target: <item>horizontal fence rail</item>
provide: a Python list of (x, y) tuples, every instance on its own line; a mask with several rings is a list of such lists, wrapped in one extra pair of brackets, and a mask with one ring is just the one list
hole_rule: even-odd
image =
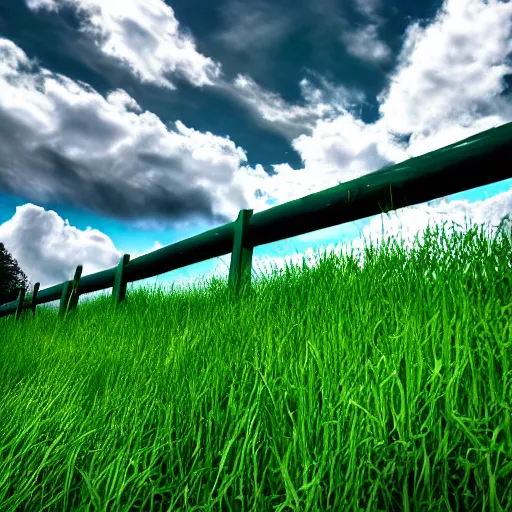
[(508, 123), (488, 130), (440, 149), (379, 170), (329, 189), (252, 214), (253, 210), (241, 210), (235, 221), (130, 260), (128, 253), (122, 256), (118, 266), (81, 278), (82, 265), (77, 266), (74, 279), (39, 291), (39, 283), (36, 283), (33, 294), (21, 290), (17, 300), (0, 306), (0, 317), (15, 313), (17, 320), (23, 311), (31, 309), (35, 315), (36, 305), (60, 299), (59, 315), (65, 315), (69, 310), (76, 309), (79, 295), (113, 287), (113, 302), (117, 305), (125, 300), (127, 283), (147, 278), (232, 252), (228, 283), (231, 290), (238, 294), (244, 285), (249, 285), (253, 247), (424, 202), (512, 177), (512, 123)]

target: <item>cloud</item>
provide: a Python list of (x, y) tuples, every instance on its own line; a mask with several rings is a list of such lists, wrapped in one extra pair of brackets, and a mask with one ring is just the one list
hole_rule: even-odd
[(39, 281), (41, 289), (58, 284), (73, 277), (76, 266), (83, 264), (83, 275), (94, 273), (117, 265), (122, 253), (116, 249), (111, 239), (105, 234), (96, 229), (89, 227), (84, 231), (70, 225), (68, 219), (64, 220), (55, 212), (29, 203), (16, 208), (16, 212), (12, 218), (0, 225), (0, 237), (6, 248), (13, 256), (32, 284)]
[(234, 220), (240, 209), (262, 202), (254, 197), (253, 180), (266, 176), (262, 168), (252, 169), (242, 165), (246, 160), (245, 152), (230, 139), (194, 130), (177, 121), (172, 129), (164, 125), (156, 115), (142, 109), (125, 91), (116, 90), (104, 97), (90, 87), (44, 69), (35, 70), (29, 58), (12, 42), (0, 38), (0, 140), (0, 187), (10, 193), (27, 197), (31, 202), (62, 201), (79, 208), (87, 208), (102, 215), (123, 220), (152, 220), (179, 223), (198, 217), (220, 223)]
[[(123, 253), (117, 249), (109, 236), (99, 230), (88, 227), (84, 231), (70, 225), (68, 219), (62, 219), (54, 210), (46, 210), (42, 207), (28, 203), (17, 208), (13, 217), (0, 225), (0, 238), (9, 252), (17, 261), (20, 267), (29, 279), (32, 291), (35, 283), (40, 282), (40, 290), (56, 285), (73, 278), (77, 265), (83, 265), (82, 276), (93, 274), (117, 265)], [(164, 246), (156, 240), (153, 246), (139, 253), (131, 253), (131, 259), (154, 251)], [(87, 298), (110, 293), (109, 290), (102, 290), (87, 295)], [(180, 286), (188, 280), (176, 279), (175, 283)]]
[(281, 204), (362, 176), (387, 165), (399, 163), (413, 157), (430, 152), (493, 127), (512, 121), (512, 105), (509, 99), (499, 95), (505, 90), (504, 78), (512, 69), (507, 60), (512, 48), (510, 41), (512, 5), (493, 1), (486, 3), (480, 0), (449, 0), (430, 24), (424, 29), (414, 22), (405, 33), (403, 48), (388, 87), (378, 96), (380, 117), (376, 122), (369, 124), (360, 120), (354, 112), (356, 106), (364, 101), (364, 96), (333, 84), (315, 75), (312, 80), (304, 79), (300, 84), (304, 101), (300, 104), (289, 104), (277, 94), (263, 89), (249, 77), (239, 75), (234, 83), (238, 96), (265, 125), (288, 137), (292, 146), (300, 155), (304, 164), (303, 169), (293, 169), (287, 163), (273, 165), (275, 174), (259, 181), (258, 187), (263, 197)]
[(294, 169), (288, 164), (273, 165), (275, 173), (261, 181), (260, 187), (265, 197), (275, 198), (279, 204), (297, 199), (303, 196), (324, 190), (340, 183), (352, 180), (388, 165), (400, 162), (408, 158), (405, 148), (400, 146), (397, 141), (378, 125), (368, 125), (348, 113), (331, 120), (319, 120), (310, 135), (302, 135), (292, 141), (293, 146), (300, 155), (305, 165), (302, 169)]
[(387, 135), (378, 125), (366, 124), (348, 112), (332, 120), (322, 120), (318, 121), (311, 136), (302, 135), (293, 141), (293, 146), (300, 154), (305, 164), (305, 169), (309, 170), (312, 175), (313, 168), (319, 173), (331, 173), (343, 169), (343, 182), (355, 179), (371, 171), (377, 170), (398, 160), (405, 159), (406, 155)]
[(361, 28), (354, 30), (346, 30), (342, 32), (341, 39), (345, 43), (345, 47), (348, 53), (365, 61), (372, 63), (379, 63), (387, 61), (391, 58), (392, 52), (387, 44), (379, 39), (378, 30), (377, 25), (369, 24)]
[(381, 0), (354, 0), (355, 7), (359, 10), (358, 11), (370, 18), (374, 17), (380, 8)]
[[(54, 210), (46, 210), (42, 207), (28, 203), (16, 208), (16, 212), (13, 217), (0, 225), (0, 240), (9, 252), (16, 260), (30, 282), (31, 291), (36, 282), (40, 282), (40, 290), (56, 285), (73, 278), (77, 265), (83, 265), (82, 277), (117, 266), (123, 252), (116, 248), (110, 237), (99, 230), (88, 227), (83, 231), (69, 224), (69, 220), (61, 218)], [(181, 277), (172, 279), (173, 286), (183, 287), (198, 281), (192, 278)], [(164, 247), (159, 241), (155, 241), (153, 246), (141, 252), (130, 254), (132, 259)], [(111, 290), (100, 290), (86, 295), (87, 299), (111, 293)], [(227, 276), (222, 268), (210, 275)], [(168, 281), (159, 282), (163, 288), (167, 288)], [(53, 305), (58, 304), (58, 300), (48, 304)]]
[(57, 12), (62, 8), (67, 7), (74, 9), (80, 17), (81, 25), (80, 31), (90, 37), (90, 44), (100, 48), (105, 55), (125, 64), (141, 81), (172, 89), (176, 88), (170, 76), (182, 76), (195, 86), (212, 85), (221, 73), (221, 65), (197, 51), (194, 41), (191, 35), (181, 30), (172, 8), (162, 0), (128, 0), (118, 1), (86, 0), (25, 0), (28, 7), (35, 11), (42, 9)]
[[(348, 11), (346, 2), (340, 2), (336, 0), (306, 0), (308, 16), (318, 18), (317, 26), (321, 27), (321, 38), (327, 33), (339, 39), (344, 45), (346, 50), (349, 54), (370, 64), (386, 63), (391, 58), (391, 50), (388, 46), (380, 37), (378, 31), (381, 26), (385, 24), (387, 20), (379, 14), (381, 0), (354, 0), (350, 2), (355, 9), (363, 18), (362, 23), (354, 22), (354, 15)], [(358, 28), (353, 28), (355, 23)]]
[(352, 90), (340, 85), (335, 85), (319, 74), (309, 71), (309, 78), (303, 78), (299, 85), (303, 99), (302, 104), (292, 104), (284, 100), (279, 94), (265, 89), (258, 84), (250, 77), (246, 75), (239, 74), (232, 83), (225, 82), (218, 86), (236, 101), (248, 107), (254, 118), (259, 123), (291, 140), (305, 133), (311, 133), (317, 120), (332, 117), (339, 113), (361, 105), (365, 100), (365, 95), (362, 91)]
[[(410, 25), (404, 36), (404, 44), (388, 86), (378, 97), (380, 115), (375, 132), (378, 139), (393, 140), (401, 135), (410, 136), (406, 158), (426, 153), (489, 128), (505, 123), (512, 119), (512, 105), (509, 99), (499, 95), (505, 90), (505, 76), (512, 72), (510, 63), (512, 4), (490, 0), (448, 0), (428, 26), (422, 28), (417, 21)], [(336, 115), (344, 118), (346, 110), (352, 116), (350, 103), (364, 102), (364, 96), (326, 82), (315, 85), (307, 79), (302, 84), (304, 102), (296, 104), (287, 103), (278, 94), (264, 89), (248, 76), (238, 75), (230, 89), (235, 98), (248, 106), (261, 123), (293, 140), (293, 147), (324, 147), (323, 140), (314, 137), (314, 132), (324, 137), (328, 123), (333, 129), (330, 148), (325, 155), (325, 163), (331, 163), (338, 123), (333, 120)], [(390, 58), (389, 48), (377, 39), (377, 25), (371, 24), (361, 29), (343, 28), (341, 37), (346, 42), (348, 50), (369, 62)], [(376, 12), (379, 3), (360, 0), (356, 4), (368, 13)], [(325, 95), (323, 91), (338, 87), (338, 95)], [(402, 154), (402, 146), (398, 145), (386, 153)], [(321, 161), (324, 154), (320, 151), (316, 161)], [(308, 87), (316, 93), (306, 95)], [(342, 147), (344, 142), (341, 137), (338, 141)]]
[(50, 11), (58, 11), (58, 5), (56, 0), (26, 0), (27, 7), (32, 10), (37, 10), (44, 9)]
[(512, 4), (492, 0), (485, 2), (478, 0), (448, 0), (440, 10), (432, 23), (424, 28), (415, 22), (408, 28), (396, 70), (390, 78), (390, 86), (377, 97), (381, 105), (379, 109), (385, 129), (398, 134), (411, 134), (409, 152), (415, 156), (512, 120), (512, 105), (509, 100), (499, 96), (505, 89), (505, 75), (512, 73), (510, 62), (512, 17)]
[[(336, 116), (331, 105), (327, 105), (320, 116), (309, 124), (310, 130), (293, 139), (291, 143), (301, 156), (304, 163), (303, 169), (294, 170), (288, 164), (274, 165), (275, 174), (269, 177), (261, 187), (264, 192), (277, 198), (279, 204), (356, 178), (389, 164), (399, 163), (412, 157), (430, 152), (493, 127), (512, 121), (512, 106), (510, 99), (499, 95), (505, 90), (504, 76), (512, 72), (508, 59), (512, 48), (510, 41), (512, 14), (512, 4), (493, 1), (485, 2), (478, 0), (448, 0), (431, 24), (423, 29), (415, 22), (407, 31), (397, 68), (391, 77), (389, 87), (378, 96), (380, 119), (371, 124), (364, 123), (341, 105)], [(408, 143), (399, 140), (399, 136), (410, 136)], [(294, 110), (283, 108), (290, 117)]]
[[(304, 102), (291, 105), (275, 93), (265, 90), (249, 77), (239, 75), (232, 85), (224, 81), (224, 90), (244, 102), (266, 125), (288, 137), (305, 164), (302, 169), (294, 170), (287, 164), (274, 164), (275, 175), (267, 176), (260, 165), (253, 169), (242, 166), (244, 154), (231, 140), (197, 132), (178, 123), (175, 131), (167, 130), (153, 114), (122, 111), (114, 121), (103, 113), (105, 99), (86, 88), (76, 97), (96, 98), (102, 107), (92, 109), (99, 136), (88, 140), (91, 146), (112, 147), (116, 150), (103, 150), (107, 165), (98, 165), (89, 158), (85, 164), (79, 157), (78, 140), (84, 140), (85, 127), (73, 139), (73, 133), (64, 122), (66, 136), (74, 141), (75, 154), (69, 145), (55, 157), (55, 141), (52, 147), (36, 148), (39, 160), (52, 162), (53, 168), (65, 168), (72, 159), (74, 176), (88, 176), (89, 181), (99, 174), (97, 168), (110, 169), (124, 178), (123, 187), (145, 188), (144, 199), (137, 198), (132, 211), (157, 210), (172, 221), (200, 211), (213, 218), (213, 210), (230, 212), (233, 219), (240, 207), (264, 208), (268, 199), (285, 202), (355, 178), (391, 163), (397, 163), (441, 147), (489, 128), (512, 120), (512, 104), (499, 94), (505, 90), (504, 77), (512, 70), (507, 60), (510, 50), (510, 28), (512, 17), (512, 4), (474, 0), (449, 0), (425, 29), (415, 23), (407, 30), (397, 67), (387, 88), (379, 96), (381, 118), (373, 124), (362, 123), (351, 110), (352, 102), (362, 101), (362, 95), (318, 78), (305, 79), (300, 83)], [(71, 127), (83, 127), (90, 113), (76, 101), (58, 102)], [(109, 205), (130, 204), (116, 196), (131, 197), (133, 190), (117, 190), (105, 199), (101, 196), (112, 190), (102, 177), (96, 187), (100, 192), (88, 201)], [(176, 190), (176, 173), (186, 168), (188, 172), (181, 183), (195, 184), (186, 207), (179, 208), (187, 196), (181, 192), (174, 203), (168, 201), (170, 190)], [(204, 196), (205, 165), (214, 163), (216, 179)], [(41, 107), (25, 114), (23, 119), (35, 117), (29, 126), (36, 126), (45, 110)], [(144, 139), (140, 132), (146, 130), (150, 124), (152, 133), (159, 133)], [(39, 82), (56, 81), (47, 74), (40, 74)], [(193, 148), (208, 145), (208, 157)], [(232, 179), (232, 187), (225, 190), (219, 186)], [(56, 190), (73, 189), (63, 181)], [(120, 96), (109, 99), (119, 107)], [(142, 162), (146, 167), (144, 173), (136, 170)], [(38, 98), (36, 104), (44, 104), (47, 98)], [(16, 183), (16, 175), (10, 175), (10, 183)], [(12, 54), (6, 62), (12, 68)], [(399, 138), (405, 134), (408, 144)], [(73, 180), (67, 172), (65, 180)], [(44, 191), (43, 179), (39, 191)], [(40, 129), (44, 132), (47, 122)]]
[(223, 42), (230, 50), (252, 54), (259, 51), (263, 51), (276, 46), (292, 29), (294, 22), (293, 17), (290, 12), (285, 12), (275, 3), (271, 4), (263, 1), (250, 2), (234, 0), (221, 7), (225, 28), (214, 37)]

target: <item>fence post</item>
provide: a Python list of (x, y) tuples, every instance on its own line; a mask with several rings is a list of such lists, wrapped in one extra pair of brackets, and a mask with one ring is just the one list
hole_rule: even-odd
[(35, 283), (33, 292), (32, 297), (31, 308), (33, 313), (33, 317), (35, 317), (35, 314), (37, 302), (37, 295), (39, 290), (40, 284), (38, 281), (37, 283)]
[(75, 274), (72, 282), (70, 295), (69, 300), (66, 311), (75, 310), (78, 304), (79, 294), (79, 284), (83, 267), (82, 265), (78, 265), (75, 271)]
[(16, 321), (18, 321), (20, 317), (23, 310), (23, 304), (25, 296), (26, 291), (24, 287), (20, 287), (19, 291), (18, 300), (16, 311)]
[(236, 295), (245, 289), (250, 287), (252, 262), (253, 247), (247, 246), (248, 231), (249, 223), (253, 213), (253, 209), (245, 209), (240, 211), (237, 219), (234, 225), (234, 238), (228, 282), (228, 288)]
[(73, 280), (67, 281), (64, 284), (60, 300), (59, 315), (61, 317), (65, 316), (65, 315), (68, 310), (75, 309), (77, 305), (79, 293), (78, 292), (78, 286), (82, 271), (82, 265), (78, 265), (75, 271), (75, 274)]
[(59, 316), (62, 317), (65, 315), (66, 311), (66, 307), (68, 303), (71, 293), (72, 285), (72, 281), (66, 281), (64, 284), (60, 300), (59, 312)]
[(130, 254), (124, 254), (120, 259), (116, 271), (112, 295), (113, 303), (116, 308), (121, 302), (125, 300), (126, 296), (127, 281), (124, 276), (124, 269), (130, 258)]

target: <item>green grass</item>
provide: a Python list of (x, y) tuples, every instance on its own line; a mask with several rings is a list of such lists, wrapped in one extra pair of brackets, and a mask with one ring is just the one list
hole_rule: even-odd
[(111, 309), (108, 296), (80, 301), (77, 311), (60, 321), (55, 310), (39, 305), (35, 318), (28, 316), (15, 323), (13, 316), (0, 319), (0, 511), (82, 510), (299, 511), (496, 511), (512, 509), (512, 435), (510, 421), (512, 398), (512, 266), (512, 241), (501, 231), (491, 239), (480, 226), (447, 235), (444, 227), (426, 231), (424, 245), (416, 244), (409, 254), (399, 242), (365, 248), (364, 268), (353, 254), (323, 258), (316, 267), (289, 268), (281, 275), (260, 276), (250, 291), (234, 301), (224, 280), (214, 279), (207, 286), (171, 293), (156, 289), (128, 291), (127, 300), (117, 312)]

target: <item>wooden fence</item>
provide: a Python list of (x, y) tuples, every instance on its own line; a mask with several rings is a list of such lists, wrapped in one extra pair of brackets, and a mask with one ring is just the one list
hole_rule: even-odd
[(35, 284), (33, 294), (21, 289), (17, 300), (0, 306), (0, 317), (15, 313), (16, 320), (25, 311), (31, 310), (35, 316), (36, 305), (60, 299), (59, 315), (64, 316), (67, 312), (76, 308), (80, 295), (112, 287), (113, 304), (118, 305), (125, 300), (127, 283), (147, 278), (202, 261), (232, 253), (228, 282), (228, 289), (238, 295), (242, 288), (250, 285), (252, 255), (254, 247), (306, 233), (431, 200), (512, 177), (512, 123), (507, 123), (432, 152), (395, 165), (385, 167), (362, 177), (255, 214), (249, 209), (241, 210), (235, 221), (130, 260), (130, 254), (123, 255), (117, 266), (81, 278), (82, 266), (78, 265), (73, 279), (39, 291), (39, 283)]

